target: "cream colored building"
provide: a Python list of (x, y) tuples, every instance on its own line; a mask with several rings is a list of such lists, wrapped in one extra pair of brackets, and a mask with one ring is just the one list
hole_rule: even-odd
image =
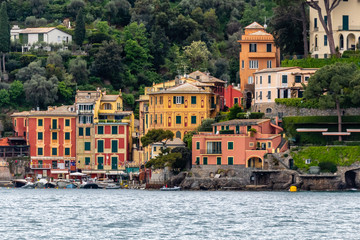
[[(332, 26), (334, 38), (335, 45), (341, 53), (346, 50), (356, 49), (356, 47), (359, 43), (360, 39), (360, 1), (354, 0), (341, 0), (339, 5), (333, 10), (331, 15), (332, 21)], [(312, 57), (319, 58), (325, 58), (329, 57), (330, 53), (329, 45), (325, 31), (319, 19), (317, 10), (310, 8), (310, 50)], [(325, 21), (327, 20), (324, 4), (324, 0), (319, 0), (320, 4)]]
[(253, 111), (258, 112), (263, 112), (269, 114), (273, 113), (276, 98), (303, 98), (303, 84), (307, 85), (309, 78), (318, 70), (314, 68), (286, 67), (280, 67), (279, 68), (263, 69), (254, 73), (255, 79), (255, 94)]

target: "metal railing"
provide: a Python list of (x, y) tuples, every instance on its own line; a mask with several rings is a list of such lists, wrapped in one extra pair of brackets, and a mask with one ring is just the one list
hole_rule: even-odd
[(213, 150), (205, 149), (201, 149), (200, 152), (200, 154), (222, 154), (222, 151), (220, 150)]
[(30, 167), (32, 169), (50, 169), (52, 168), (52, 164), (31, 164)]

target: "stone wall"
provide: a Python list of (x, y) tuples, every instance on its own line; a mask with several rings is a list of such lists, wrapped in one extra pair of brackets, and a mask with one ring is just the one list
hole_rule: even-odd
[[(319, 109), (299, 108), (286, 106), (282, 104), (274, 104), (268, 103), (270, 104), (263, 103), (265, 104), (260, 104), (263, 106), (259, 106), (255, 109), (261, 109), (261, 111), (265, 113), (265, 117), (269, 118), (279, 116), (279, 117), (300, 116), (337, 116), (336, 109)], [(356, 115), (360, 115), (360, 108), (347, 108), (349, 109), (344, 109), (342, 112), (343, 115), (348, 116)], [(269, 113), (266, 113), (266, 108), (271, 108), (273, 112)]]

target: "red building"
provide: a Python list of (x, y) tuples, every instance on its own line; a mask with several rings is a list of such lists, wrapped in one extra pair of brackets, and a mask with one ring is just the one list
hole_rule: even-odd
[(209, 133), (200, 133), (193, 136), (192, 143), (192, 161), (193, 165), (238, 165), (253, 168), (263, 168), (264, 160), (264, 155), (267, 153), (284, 152), (287, 148), (286, 142), (281, 135), (282, 128), (270, 122), (270, 119), (236, 119), (232, 120), (213, 124), (213, 132)]
[(30, 167), (32, 170), (35, 178), (45, 178), (47, 177), (56, 179), (63, 178), (72, 171), (76, 171), (76, 114), (74, 106), (62, 106), (60, 107), (49, 107), (47, 111), (30, 111), (15, 113), (12, 116), (15, 136), (24, 137), (28, 145), (30, 145), (30, 154), (31, 160)]
[(234, 104), (238, 104), (240, 106), (244, 105), (243, 104), (243, 94), (241, 90), (240, 85), (236, 86), (234, 86), (233, 84), (228, 86), (225, 89), (225, 105), (230, 108), (233, 107)]

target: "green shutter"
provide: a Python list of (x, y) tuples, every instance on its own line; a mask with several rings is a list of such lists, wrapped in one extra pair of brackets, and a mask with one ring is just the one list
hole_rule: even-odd
[(42, 119), (38, 119), (38, 126), (43, 126), (43, 120)]
[(79, 136), (83, 136), (83, 128), (79, 128)]
[(98, 169), (103, 169), (103, 157), (98, 157)]
[(52, 155), (55, 156), (57, 155), (57, 148), (52, 148)]
[(233, 165), (233, 157), (228, 157), (228, 165)]
[(98, 140), (98, 144), (97, 142), (98, 146), (98, 153), (103, 153), (104, 151), (104, 141), (102, 140)]
[(91, 134), (90, 128), (88, 126), (86, 129), (86, 136), (90, 136)]
[(65, 132), (65, 140), (70, 140), (70, 132)]
[(104, 127), (102, 126), (98, 126), (98, 134), (103, 134), (104, 130)]
[(216, 135), (217, 131), (217, 126), (214, 126), (214, 132)]
[(173, 99), (173, 104), (176, 104), (176, 96), (174, 96)]
[(184, 104), (184, 96), (182, 96), (181, 99), (181, 103)]
[(85, 157), (85, 165), (90, 165), (90, 157)]
[(181, 116), (176, 116), (176, 124), (181, 124)]
[(228, 150), (233, 150), (233, 142), (228, 142)]
[(38, 155), (43, 155), (43, 148), (38, 148)]
[(112, 170), (117, 170), (118, 166), (118, 161), (117, 157), (112, 157)]
[(52, 129), (57, 129), (57, 121), (58, 120), (54, 119), (52, 121)]
[(217, 157), (217, 165), (221, 165), (221, 157)]
[(53, 132), (52, 134), (52, 138), (53, 140), (57, 140), (57, 132)]
[(191, 116), (191, 122), (192, 124), (196, 124), (196, 116)]
[(70, 148), (65, 148), (65, 156), (71, 155), (70, 154)]
[(200, 142), (196, 142), (196, 149), (199, 150), (200, 148)]
[(118, 134), (118, 126), (112, 126), (112, 134)]
[(196, 165), (199, 165), (200, 163), (200, 157), (196, 157)]
[(67, 119), (65, 121), (65, 126), (70, 126), (70, 121), (71, 120)]
[(44, 40), (44, 34), (43, 33), (39, 33), (38, 36), (38, 42), (43, 42)]
[(191, 104), (196, 104), (196, 96), (191, 96)]
[(43, 140), (43, 133), (42, 132), (38, 132), (38, 140)]
[(240, 128), (237, 124), (236, 129), (236, 133), (239, 134), (240, 132)]
[(203, 159), (203, 165), (207, 165), (208, 163), (208, 159), (209, 158), (205, 157)]
[(92, 143), (88, 142), (83, 143), (85, 144), (84, 149), (86, 151), (90, 151), (91, 149), (91, 144)]
[(117, 140), (112, 140), (111, 148), (113, 153), (119, 152), (118, 151), (118, 144)]

